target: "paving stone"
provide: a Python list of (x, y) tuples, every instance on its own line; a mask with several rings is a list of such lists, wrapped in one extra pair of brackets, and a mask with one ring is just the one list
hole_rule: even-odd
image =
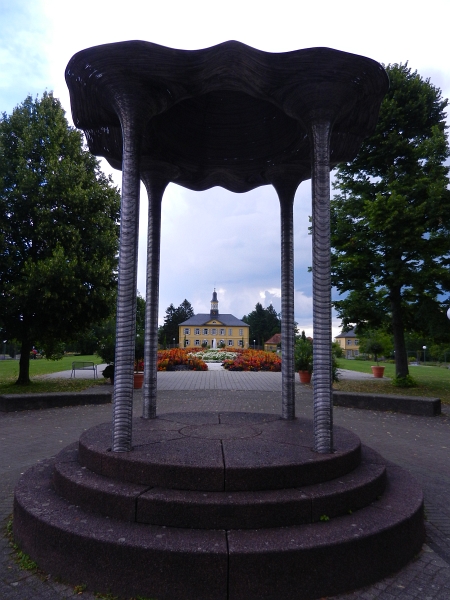
[[(450, 455), (449, 450), (450, 428), (450, 408), (443, 404), (443, 414), (439, 417), (424, 417), (336, 407), (334, 411), (334, 422), (356, 433), (362, 441), (388, 459), (411, 472), (424, 490), (427, 519), (427, 543), (414, 561), (397, 574), (366, 588), (332, 597), (327, 600), (450, 600), (450, 590)], [(0, 518), (3, 528), (0, 537), (0, 600), (60, 600), (77, 597), (86, 600), (94, 600), (94, 590), (88, 590), (77, 596), (72, 587), (51, 579), (43, 581), (37, 576), (20, 570), (14, 562), (4, 535), (4, 526), (12, 508), (14, 485), (27, 468), (56, 454), (63, 448), (77, 440), (82, 432), (97, 424), (111, 421), (111, 406), (82, 406), (0, 414)], [(204, 373), (167, 373), (168, 377), (158, 376), (158, 413), (205, 411), (236, 411), (281, 414), (281, 376), (277, 373), (231, 373), (212, 370), (220, 376), (194, 378)], [(296, 383), (296, 415), (312, 418), (312, 387)], [(134, 416), (140, 416), (142, 408), (142, 394), (137, 390), (134, 403)]]

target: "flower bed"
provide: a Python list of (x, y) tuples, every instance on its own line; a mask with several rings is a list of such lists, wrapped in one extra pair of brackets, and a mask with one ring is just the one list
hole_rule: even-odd
[(224, 368), (233, 371), (268, 371), (277, 372), (281, 371), (281, 360), (280, 356), (274, 353), (248, 349), (240, 352), (235, 359), (226, 360), (223, 364)]
[(193, 357), (197, 357), (201, 359), (206, 362), (213, 362), (222, 363), (226, 360), (234, 360), (238, 356), (238, 352), (233, 352), (221, 350), (213, 349), (205, 351), (198, 351), (190, 352), (189, 355)]
[(157, 371), (169, 371), (174, 369), (174, 367), (181, 365), (186, 365), (190, 370), (203, 371), (207, 370), (208, 368), (205, 362), (200, 358), (194, 355), (190, 355), (185, 349), (178, 348), (174, 348), (169, 350), (164, 350), (158, 351), (157, 366)]

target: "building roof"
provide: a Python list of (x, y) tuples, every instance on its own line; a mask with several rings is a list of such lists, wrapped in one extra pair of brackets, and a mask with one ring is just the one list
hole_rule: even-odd
[(220, 314), (211, 316), (211, 313), (204, 314), (196, 314), (180, 324), (180, 326), (200, 326), (205, 324), (213, 320), (217, 321), (219, 324), (223, 324), (225, 326), (230, 326), (249, 327), (249, 325), (237, 318), (231, 314)]
[(347, 332), (344, 332), (334, 337), (337, 338), (354, 338), (359, 336), (355, 333), (355, 329), (353, 329)]
[(281, 343), (281, 333), (275, 333), (270, 339), (265, 342), (265, 344), (277, 344)]

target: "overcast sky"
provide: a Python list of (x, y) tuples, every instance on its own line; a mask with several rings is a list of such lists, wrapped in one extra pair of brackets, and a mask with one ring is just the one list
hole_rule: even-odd
[[(233, 39), (265, 51), (282, 52), (311, 47), (325, 46), (370, 57), (384, 64), (405, 62), (442, 89), (444, 97), (450, 96), (450, 58), (448, 30), (450, 19), (450, 0), (430, 0), (420, 4), (397, 0), (370, 2), (350, 0), (312, 2), (303, 0), (229, 0), (220, 3), (213, 0), (107, 0), (0, 0), (0, 111), (8, 113), (29, 94), (34, 97), (48, 90), (60, 99), (71, 123), (70, 101), (64, 78), (65, 67), (73, 54), (87, 47), (124, 40), (140, 39), (175, 48), (200, 49)], [(195, 313), (208, 312), (213, 289), (217, 289), (220, 312), (233, 314), (239, 318), (253, 310), (257, 302), (280, 309), (280, 232), (278, 199), (270, 185), (245, 194), (233, 194), (219, 187), (198, 194), (170, 183), (163, 200), (160, 297), (160, 322), (170, 302), (177, 306), (186, 298), (192, 303)], [(308, 231), (311, 202), (309, 181), (300, 185), (295, 202), (295, 318), (308, 335), (312, 335), (311, 274), (307, 272), (311, 261), (311, 241)], [(145, 296), (146, 194), (142, 188), (138, 290)], [(105, 161), (104, 170), (112, 175), (120, 188), (121, 174), (111, 170)], [(333, 336), (340, 332), (339, 321), (333, 320)]]

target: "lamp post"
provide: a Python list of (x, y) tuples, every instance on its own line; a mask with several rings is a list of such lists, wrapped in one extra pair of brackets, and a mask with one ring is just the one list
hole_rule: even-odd
[(175, 345), (175, 337), (173, 337), (173, 344), (172, 346), (174, 349)]
[(426, 348), (427, 348), (424, 344), (423, 348), (424, 354), (424, 365), (426, 362)]
[(254, 349), (255, 351), (255, 338), (253, 341)]

